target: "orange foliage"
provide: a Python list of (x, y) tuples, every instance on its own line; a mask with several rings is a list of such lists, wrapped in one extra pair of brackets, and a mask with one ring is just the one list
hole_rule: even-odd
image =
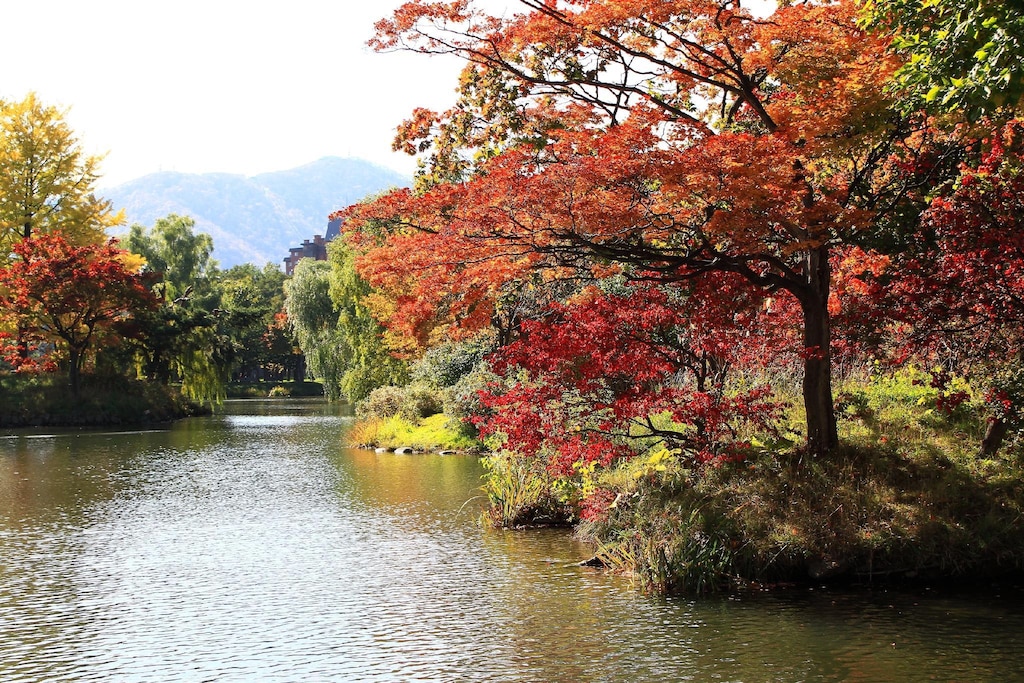
[(504, 19), (476, 10), (471, 3), (418, 0), (404, 4), (390, 20), (379, 22), (374, 47), (458, 54), (468, 60), (456, 106), (441, 115), (419, 110), (401, 130), (396, 147), (431, 155), (417, 191), (401, 191), (347, 212), (346, 230), (363, 251), (357, 268), (390, 302), (374, 304), (390, 332), (428, 344), (433, 336), (480, 329), (500, 316), (501, 300), (539, 277), (595, 278), (619, 269), (670, 282), (698, 278), (711, 271), (736, 273), (756, 288), (788, 291), (799, 302), (804, 318), (803, 354), (814, 403), (807, 410), (825, 416), (808, 430), (820, 440), (811, 447), (826, 451), (834, 441), (828, 352), (832, 249), (871, 229), (878, 194), (887, 192), (911, 131), (895, 114), (881, 86), (898, 67), (881, 41), (856, 28), (853, 1), (793, 3), (762, 20), (734, 1), (578, 0), (572, 3), (520, 0), (526, 12)]

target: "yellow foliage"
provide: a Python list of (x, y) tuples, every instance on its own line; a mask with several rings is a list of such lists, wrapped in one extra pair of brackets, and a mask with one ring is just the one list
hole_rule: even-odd
[(94, 192), (101, 157), (86, 155), (65, 120), (66, 110), (43, 104), (30, 92), (23, 101), (17, 102), (0, 101), (0, 253), (8, 254), (17, 241), (43, 233), (60, 232), (71, 242), (77, 244), (103, 243), (106, 239), (105, 229), (124, 222), (123, 212), (114, 211), (109, 201), (97, 197)]

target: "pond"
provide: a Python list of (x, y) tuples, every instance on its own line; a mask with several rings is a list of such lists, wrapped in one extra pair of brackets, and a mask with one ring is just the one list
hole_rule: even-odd
[(627, 578), (576, 565), (591, 550), (560, 530), (507, 532), (481, 527), (480, 464), (470, 456), (377, 454), (343, 447), (349, 420), (336, 407), (309, 400), (231, 401), (217, 415), (180, 422), (167, 429), (128, 431), (24, 431), (0, 436), (0, 681), (993, 681), (1024, 680), (1024, 590), (1008, 584), (971, 592), (945, 588), (919, 591), (805, 589), (729, 597), (662, 599), (637, 592)]

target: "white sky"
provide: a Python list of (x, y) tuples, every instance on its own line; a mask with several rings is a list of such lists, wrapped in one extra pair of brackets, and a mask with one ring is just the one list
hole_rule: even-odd
[(373, 23), (399, 5), (401, 0), (163, 0), (0, 0), (4, 55), (0, 62), (0, 97), (18, 100), (34, 90), (43, 102), (70, 108), (67, 118), (87, 153), (103, 155), (101, 189), (159, 170), (253, 174), (290, 168), (327, 156), (360, 157), (410, 175), (414, 168), (413, 158), (389, 150), (395, 127), (418, 105), (442, 110), (454, 101), (459, 60), (408, 54), (376, 54), (364, 45), (373, 33)]
[[(18, 100), (34, 90), (44, 103), (70, 108), (67, 118), (88, 154), (105, 154), (100, 189), (161, 170), (255, 174), (295, 167), (326, 156), (358, 157), (412, 175), (414, 158), (390, 151), (395, 128), (417, 106), (445, 110), (455, 99), (459, 60), (403, 53), (376, 54), (364, 45), (373, 33), (373, 23), (402, 3), (397, 0), (0, 0), (3, 54), (0, 60), (0, 97)], [(493, 9), (506, 5), (505, 0), (484, 0)], [(774, 4), (767, 0), (750, 0), (755, 8)]]

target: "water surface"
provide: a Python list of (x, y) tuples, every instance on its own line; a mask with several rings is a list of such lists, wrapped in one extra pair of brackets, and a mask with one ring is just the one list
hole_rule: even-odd
[(575, 565), (590, 550), (560, 531), (496, 532), (479, 527), (481, 466), (472, 457), (380, 454), (343, 448), (347, 418), (323, 403), (281, 400), (229, 402), (222, 414), (181, 422), (168, 429), (123, 432), (23, 431), (0, 437), (0, 681), (1001, 681), (1024, 680), (1024, 594), (1012, 585), (964, 594), (948, 589), (915, 592), (807, 590), (699, 600), (665, 600), (639, 594), (625, 579)]

